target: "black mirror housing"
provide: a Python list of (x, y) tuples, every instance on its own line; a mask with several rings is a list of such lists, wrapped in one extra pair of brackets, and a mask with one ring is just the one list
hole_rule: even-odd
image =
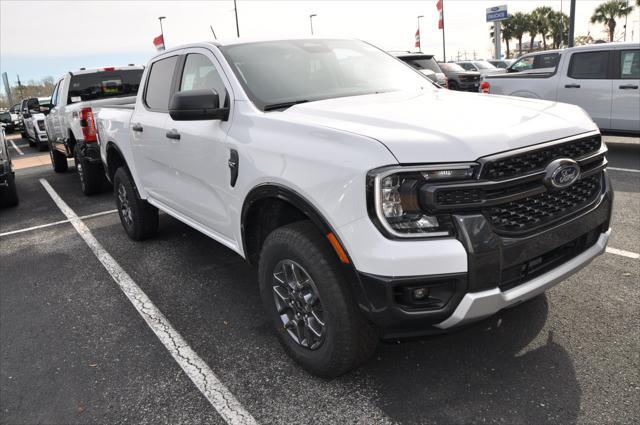
[(199, 90), (190, 90), (178, 92), (174, 94), (170, 102), (169, 111), (171, 118), (177, 121), (204, 120), (228, 120), (229, 108), (221, 108), (218, 93), (212, 89), (201, 89)]

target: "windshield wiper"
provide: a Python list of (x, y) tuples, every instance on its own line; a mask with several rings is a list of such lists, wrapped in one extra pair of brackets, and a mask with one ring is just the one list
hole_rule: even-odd
[(285, 109), (295, 105), (298, 104), (309, 102), (309, 100), (304, 99), (306, 100), (299, 100), (286, 102), (271, 104), (264, 106), (263, 110), (268, 111), (280, 109)]

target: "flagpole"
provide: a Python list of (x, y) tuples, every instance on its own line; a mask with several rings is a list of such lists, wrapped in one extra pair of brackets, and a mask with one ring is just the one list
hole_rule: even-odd
[(421, 47), (421, 40), (420, 23), (420, 18), (421, 18), (425, 17), (423, 15), (419, 15), (418, 17), (417, 15), (418, 33), (418, 38), (419, 50), (420, 54), (422, 52)]
[(446, 62), (446, 58), (445, 41), (445, 29), (444, 10), (444, 0), (442, 0), (442, 12), (441, 10), (442, 18), (442, 33), (443, 53), (443, 62)]
[(161, 31), (161, 34), (164, 46), (166, 50), (166, 43), (164, 39), (163, 29), (162, 24), (162, 20), (166, 18), (165, 16), (161, 16), (157, 19), (159, 19)]

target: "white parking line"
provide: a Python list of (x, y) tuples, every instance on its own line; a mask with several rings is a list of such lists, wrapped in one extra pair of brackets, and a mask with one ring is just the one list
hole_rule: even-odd
[(611, 167), (607, 167), (607, 170), (619, 171), (635, 173), (640, 173), (640, 170), (636, 169), (623, 168)]
[(45, 179), (40, 179), (40, 182), (59, 208), (68, 219), (121, 289), (148, 325), (184, 371), (225, 421), (230, 424), (257, 424), (256, 420), (244, 408), (207, 365), (187, 343), (141, 289), (94, 237), (89, 229), (70, 207), (65, 203)]
[(640, 254), (628, 251), (618, 249), (609, 247), (606, 247), (606, 252), (613, 254), (622, 256), (634, 259), (638, 259), (640, 258)]
[[(63, 220), (45, 224), (30, 227), (2, 233), (0, 233), (0, 237), (5, 236), (16, 234), (49, 227), (70, 222), (70, 220), (66, 219), (68, 220)], [(92, 214), (87, 215), (79, 217), (81, 219), (86, 219), (100, 216), (110, 214), (117, 212), (115, 208), (114, 210), (110, 210)]]
[(16, 145), (12, 139), (9, 139), (9, 141), (13, 147), (18, 153), (20, 155), (24, 155), (24, 154), (20, 148)]

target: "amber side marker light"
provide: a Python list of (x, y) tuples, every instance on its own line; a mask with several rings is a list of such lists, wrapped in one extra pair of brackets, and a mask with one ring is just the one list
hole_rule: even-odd
[(350, 262), (348, 257), (344, 249), (339, 242), (333, 232), (328, 232), (327, 237), (337, 254), (341, 262), (345, 264), (349, 264)]

